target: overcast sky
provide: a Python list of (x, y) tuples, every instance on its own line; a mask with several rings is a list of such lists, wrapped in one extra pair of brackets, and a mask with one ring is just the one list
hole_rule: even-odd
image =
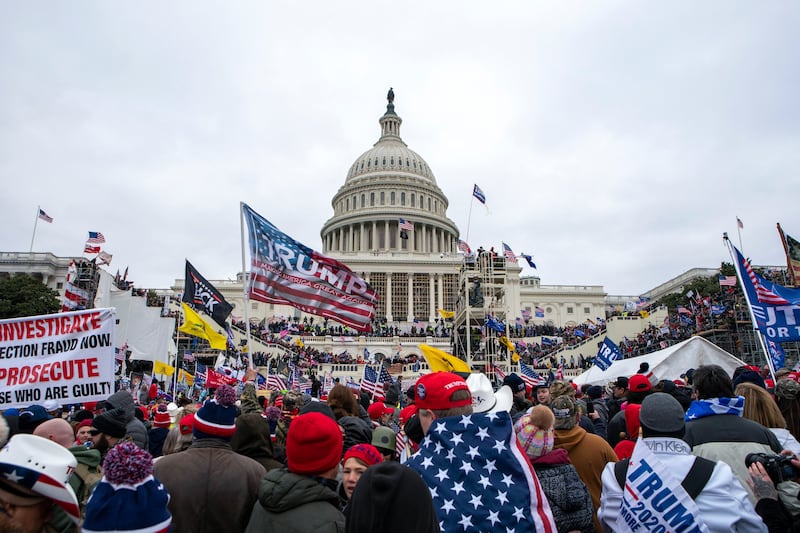
[(637, 295), (693, 267), (716, 267), (729, 257), (720, 237), (727, 230), (738, 243), (736, 217), (743, 220), (742, 243), (756, 265), (786, 265), (775, 224), (800, 239), (799, 3), (795, 2), (678, 1), (674, 2), (361, 2), (18, 2), (0, 0), (0, 181), (0, 251), (29, 251), (37, 204), (55, 219), (53, 224), (39, 223), (33, 250), (80, 256), (89, 229), (105, 233), (113, 273), (126, 267), (137, 286), (164, 288), (182, 276), (187, 257), (208, 280), (233, 278), (241, 268), (239, 201), (244, 201), (286, 233), (320, 251), (320, 228), (333, 213), (330, 202), (354, 160), (377, 141), (388, 87), (394, 87), (403, 140), (428, 162), (450, 203), (448, 215), (466, 236), (473, 182), (485, 191), (489, 210), (473, 205), (468, 241), (472, 247), (510, 245), (515, 252), (533, 254), (542, 284), (603, 285), (609, 294)]

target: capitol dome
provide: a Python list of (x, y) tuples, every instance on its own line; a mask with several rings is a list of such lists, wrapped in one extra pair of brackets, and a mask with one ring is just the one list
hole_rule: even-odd
[(379, 253), (383, 251), (429, 254), (455, 253), (459, 234), (457, 226), (445, 215), (449, 202), (437, 183), (431, 168), (419, 154), (409, 148), (400, 136), (401, 118), (395, 113), (394, 93), (390, 88), (386, 112), (378, 119), (382, 134), (375, 144), (356, 159), (348, 171), (345, 182), (332, 199), (334, 214), (322, 227), (323, 253), (349, 255), (361, 253)]

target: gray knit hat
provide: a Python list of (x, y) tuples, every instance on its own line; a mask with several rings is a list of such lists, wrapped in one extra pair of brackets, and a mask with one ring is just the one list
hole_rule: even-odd
[(661, 433), (674, 433), (682, 431), (685, 427), (684, 416), (684, 410), (678, 401), (671, 395), (664, 393), (654, 393), (647, 396), (642, 403), (639, 417), (641, 425), (651, 430)]

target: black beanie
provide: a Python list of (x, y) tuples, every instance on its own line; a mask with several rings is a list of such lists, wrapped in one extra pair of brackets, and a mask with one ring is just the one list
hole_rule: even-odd
[(92, 427), (105, 434), (115, 438), (123, 438), (127, 433), (127, 425), (124, 420), (125, 416), (125, 411), (121, 408), (105, 411), (93, 419), (92, 423)]
[(389, 461), (368, 468), (360, 478), (350, 500), (349, 511), (346, 522), (346, 533), (358, 533), (368, 531), (379, 531), (383, 533), (406, 533), (410, 531), (425, 533), (436, 533), (440, 531), (429, 488), (415, 471), (397, 462)]

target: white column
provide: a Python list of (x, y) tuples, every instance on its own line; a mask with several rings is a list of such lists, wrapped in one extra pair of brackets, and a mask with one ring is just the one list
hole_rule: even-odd
[(384, 225), (384, 237), (385, 249), (388, 250), (390, 249), (389, 230), (389, 222), (385, 220)]
[(378, 249), (377, 242), (377, 226), (376, 221), (373, 220), (372, 225), (372, 230), (371, 237), (372, 241), (370, 244), (370, 250), (376, 250)]
[(448, 311), (452, 309), (445, 309), (443, 301), (443, 281), (444, 275), (441, 273), (436, 274), (438, 283), (438, 303), (437, 314), (439, 309), (444, 309)]
[(414, 301), (413, 290), (413, 273), (409, 272), (407, 275), (408, 280), (407, 284), (408, 288), (408, 321), (411, 322), (415, 318), (414, 313), (414, 309), (413, 305)]
[(435, 291), (434, 274), (428, 274), (429, 278), (429, 315), (428, 322), (434, 322), (437, 312), (435, 304)]
[(386, 314), (387, 323), (394, 320), (392, 313), (392, 273), (390, 272), (386, 274)]

